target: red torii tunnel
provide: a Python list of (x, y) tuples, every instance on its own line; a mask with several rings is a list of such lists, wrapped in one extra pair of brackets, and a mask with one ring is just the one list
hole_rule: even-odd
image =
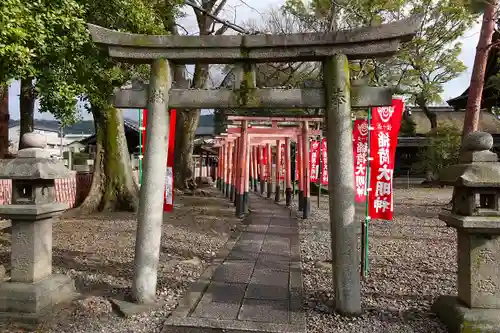
[[(236, 216), (243, 217), (248, 211), (248, 194), (251, 189), (258, 193), (260, 186), (260, 195), (266, 194), (267, 198), (271, 197), (273, 192), (272, 163), (272, 148), (276, 147), (274, 153), (276, 164), (274, 193), (276, 202), (280, 202), (282, 190), (280, 185), (282, 177), (284, 179), (286, 206), (290, 206), (292, 198), (291, 149), (291, 142), (295, 141), (300, 160), (298, 160), (298, 184), (299, 188), (298, 205), (303, 214), (303, 218), (308, 218), (311, 212), (310, 193), (309, 146), (309, 138), (321, 135), (318, 125), (323, 121), (323, 117), (265, 117), (243, 116), (229, 116), (228, 118), (233, 124), (228, 127), (227, 132), (217, 138), (217, 143), (219, 158), (219, 166), (217, 170), (217, 186), (230, 200), (234, 201), (236, 209)], [(284, 176), (282, 172), (280, 164), (282, 158), (281, 145), (284, 144)], [(262, 160), (267, 160), (267, 165), (263, 165)], [(264, 153), (268, 155), (264, 158)]]

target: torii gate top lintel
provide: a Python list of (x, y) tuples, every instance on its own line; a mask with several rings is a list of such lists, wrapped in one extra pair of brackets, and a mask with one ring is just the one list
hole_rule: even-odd
[(366, 27), (350, 30), (321, 33), (300, 33), (283, 35), (246, 35), (188, 36), (146, 35), (118, 32), (88, 23), (88, 27), (94, 42), (107, 46), (111, 57), (124, 60), (130, 62), (149, 63), (154, 59), (166, 58), (181, 63), (209, 63), (213, 64), (232, 63), (242, 61), (263, 62), (318, 61), (325, 57), (343, 53), (351, 59), (360, 59), (391, 56), (399, 50), (401, 42), (411, 40), (421, 23), (424, 15), (416, 15), (406, 19), (374, 27)]

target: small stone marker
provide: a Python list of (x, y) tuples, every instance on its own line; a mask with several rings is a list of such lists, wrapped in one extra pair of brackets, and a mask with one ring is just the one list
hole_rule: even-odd
[(12, 220), (11, 263), (11, 281), (0, 283), (0, 317), (19, 319), (36, 319), (43, 313), (50, 310), (55, 304), (72, 299), (76, 294), (74, 282), (68, 276), (52, 274), (52, 221), (67, 209), (68, 205), (64, 203), (57, 203), (55, 198), (55, 179), (70, 177), (71, 173), (62, 162), (50, 158), (50, 154), (46, 149), (46, 139), (42, 134), (28, 133), (22, 136), (22, 141), (28, 148), (19, 151), (17, 158), (5, 161), (0, 167), (0, 179), (12, 179), (12, 199), (11, 204), (0, 206), (0, 217)]
[(433, 305), (433, 309), (447, 326), (450, 332), (500, 332), (500, 272), (498, 268), (500, 264), (500, 165), (497, 154), (490, 151), (493, 144), (493, 140), (490, 134), (482, 132), (473, 132), (466, 137), (464, 143), (464, 150), (461, 154), (460, 159), (461, 164), (449, 167), (441, 173), (441, 181), (447, 185), (454, 185), (456, 193), (453, 200), (453, 207), (451, 211), (440, 214), (439, 218), (449, 226), (457, 229), (458, 251), (458, 275), (457, 279), (458, 297), (446, 296), (440, 296)]

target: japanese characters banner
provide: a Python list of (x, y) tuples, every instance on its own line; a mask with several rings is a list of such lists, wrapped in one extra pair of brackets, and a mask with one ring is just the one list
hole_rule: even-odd
[(321, 185), (323, 185), (327, 186), (328, 184), (328, 175), (327, 154), (327, 139), (323, 137), (321, 144), (321, 166), (322, 170), (321, 181)]
[(393, 175), (395, 154), (404, 104), (403, 100), (393, 99), (392, 106), (388, 107), (377, 107), (372, 109), (370, 140), (370, 155), (371, 159), (370, 166), (370, 190), (368, 199), (369, 207), (369, 216), (374, 219), (392, 220), (393, 214)]
[(319, 158), (320, 158), (319, 154), (320, 142), (313, 139), (310, 143), (310, 157), (309, 161), (310, 177), (310, 182), (316, 183), (318, 181), (319, 173)]
[(281, 157), (280, 163), (281, 171), (279, 179), (282, 181), (284, 180), (285, 176), (285, 144), (281, 144), (280, 149), (281, 149), (281, 153), (280, 157)]
[(356, 202), (365, 202), (366, 198), (366, 184), (368, 153), (368, 121), (363, 119), (358, 119), (354, 121), (353, 130), (353, 145), (354, 167), (355, 189), (355, 198)]
[(174, 188), (173, 180), (174, 174), (173, 175), (174, 155), (175, 140), (176, 118), (176, 110), (172, 109), (170, 112), (170, 124), (168, 145), (167, 156), (167, 166), (166, 175), (165, 190), (164, 211), (169, 212), (173, 210)]

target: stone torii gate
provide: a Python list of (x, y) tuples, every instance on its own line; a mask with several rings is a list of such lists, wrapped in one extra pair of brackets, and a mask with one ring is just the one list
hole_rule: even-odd
[[(399, 50), (402, 42), (410, 40), (420, 26), (423, 17), (419, 15), (405, 20), (379, 26), (324, 33), (305, 33), (285, 35), (189, 36), (153, 36), (118, 32), (89, 24), (88, 27), (94, 42), (106, 48), (110, 56), (118, 61), (151, 64), (151, 73), (148, 92), (143, 91), (143, 97), (148, 105), (148, 116), (144, 180), (140, 193), (132, 297), (138, 303), (154, 303), (155, 297), (163, 215), (163, 191), (165, 180), (165, 168), (169, 123), (168, 108), (185, 109), (195, 108), (264, 109), (324, 108), (327, 128), (330, 213), (332, 236), (332, 257), (334, 273), (334, 286), (337, 311), (346, 314), (357, 314), (361, 313), (360, 294), (360, 278), (357, 262), (357, 238), (354, 217), (354, 179), (351, 124), (351, 106), (365, 107), (391, 104), (392, 92), (391, 88), (351, 87), (349, 74), (348, 59), (377, 58), (391, 56)], [(267, 88), (261, 89), (255, 88), (254, 64), (260, 62), (296, 62), (301, 61), (322, 61), (324, 88), (282, 89)], [(182, 89), (171, 89), (172, 78), (169, 61), (181, 64), (193, 64), (198, 63), (213, 64), (232, 63), (238, 65), (236, 88), (212, 90)]]

